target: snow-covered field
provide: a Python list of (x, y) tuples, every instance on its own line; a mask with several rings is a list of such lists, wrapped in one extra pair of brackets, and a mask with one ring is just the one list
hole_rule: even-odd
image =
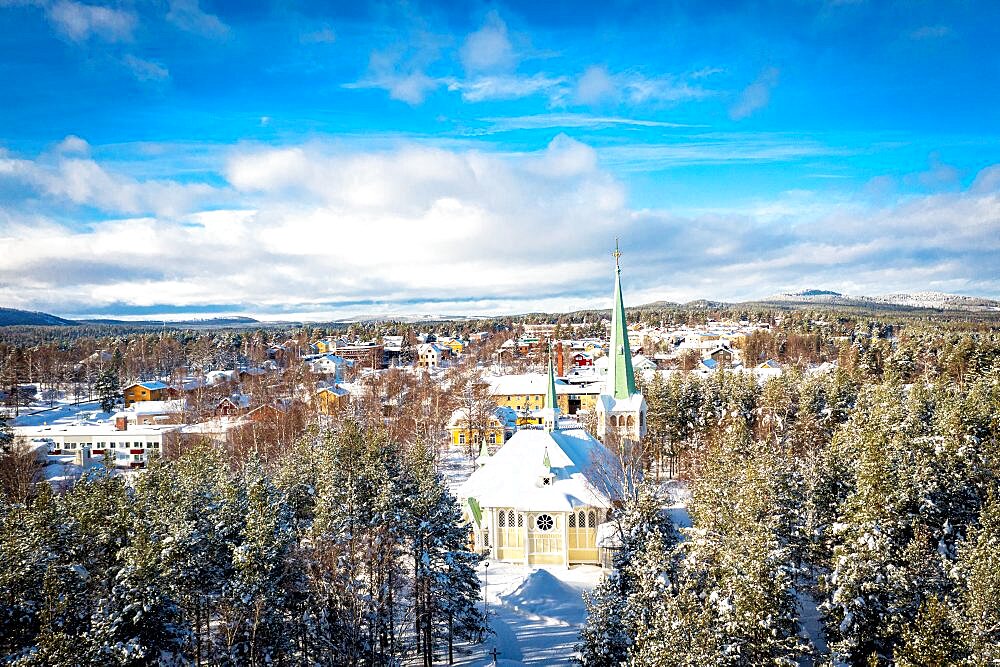
[(494, 562), (488, 568), (480, 565), (479, 572), (488, 603), (489, 620), (493, 632), (483, 644), (468, 648), (461, 657), (456, 656), (456, 664), (474, 666), (493, 664), (492, 651), (497, 650), (497, 665), (573, 665), (579, 630), (587, 615), (582, 595), (596, 586), (603, 575), (601, 568), (596, 566), (537, 568)]
[(22, 408), (19, 415), (10, 422), (12, 426), (40, 426), (44, 424), (57, 424), (105, 421), (109, 420), (112, 415), (101, 411), (99, 401), (92, 401), (77, 404), (57, 402), (55, 406), (50, 409), (47, 403), (34, 405)]

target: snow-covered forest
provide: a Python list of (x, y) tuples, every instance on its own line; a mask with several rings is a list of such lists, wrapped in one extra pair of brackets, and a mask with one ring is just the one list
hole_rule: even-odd
[(481, 557), (466, 550), (466, 535), (458, 507), (436, 471), (431, 451), (418, 443), (404, 449), (390, 442), (382, 432), (349, 421), (334, 430), (313, 434), (270, 467), (253, 458), (234, 467), (217, 448), (197, 447), (170, 461), (157, 461), (129, 487), (121, 476), (92, 473), (63, 496), (54, 495), (46, 484), (37, 485), (37, 495), (27, 504), (4, 503), (0, 528), (0, 651), (7, 662), (19, 665), (146, 665), (150, 664), (275, 665), (397, 664), (404, 657), (426, 665), (447, 655), (450, 643), (479, 641), (484, 631), (475, 566)]
[(1000, 663), (1000, 356), (995, 334), (945, 334), (931, 327), (891, 342), (876, 329), (844, 350), (850, 358), (835, 373), (816, 375), (788, 373), (761, 386), (736, 375), (718, 374), (706, 381), (676, 377), (646, 385), (652, 443), (681, 461), (692, 492), (688, 509), (694, 526), (678, 530), (661, 516), (657, 485), (641, 486), (620, 516), (626, 539), (615, 555), (615, 569), (588, 600), (589, 612), (580, 647), (585, 665), (984, 665)]

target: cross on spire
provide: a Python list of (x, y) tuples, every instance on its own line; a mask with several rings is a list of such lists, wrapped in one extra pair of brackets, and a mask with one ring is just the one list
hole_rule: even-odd
[(616, 237), (615, 242), (615, 249), (612, 253), (616, 263), (616, 269), (620, 270), (619, 263), (619, 259), (622, 254), (619, 248), (619, 239), (620, 238)]

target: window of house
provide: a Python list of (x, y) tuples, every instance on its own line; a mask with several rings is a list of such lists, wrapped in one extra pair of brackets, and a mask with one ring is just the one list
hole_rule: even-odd
[(554, 528), (555, 524), (553, 517), (548, 514), (541, 514), (536, 517), (536, 526), (539, 531), (546, 532), (550, 531)]
[(490, 433), (488, 442), (492, 445), (496, 444), (496, 433)]
[(459, 444), (465, 444), (466, 440), (465, 434), (460, 432), (459, 437), (459, 441), (458, 439)]

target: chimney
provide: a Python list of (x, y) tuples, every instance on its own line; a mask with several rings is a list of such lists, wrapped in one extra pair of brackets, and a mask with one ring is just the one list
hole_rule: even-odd
[(561, 377), (564, 376), (564, 346), (560, 341), (557, 346), (557, 375)]
[(115, 428), (119, 431), (123, 431), (127, 430), (127, 417), (123, 416), (118, 416), (115, 420)]

